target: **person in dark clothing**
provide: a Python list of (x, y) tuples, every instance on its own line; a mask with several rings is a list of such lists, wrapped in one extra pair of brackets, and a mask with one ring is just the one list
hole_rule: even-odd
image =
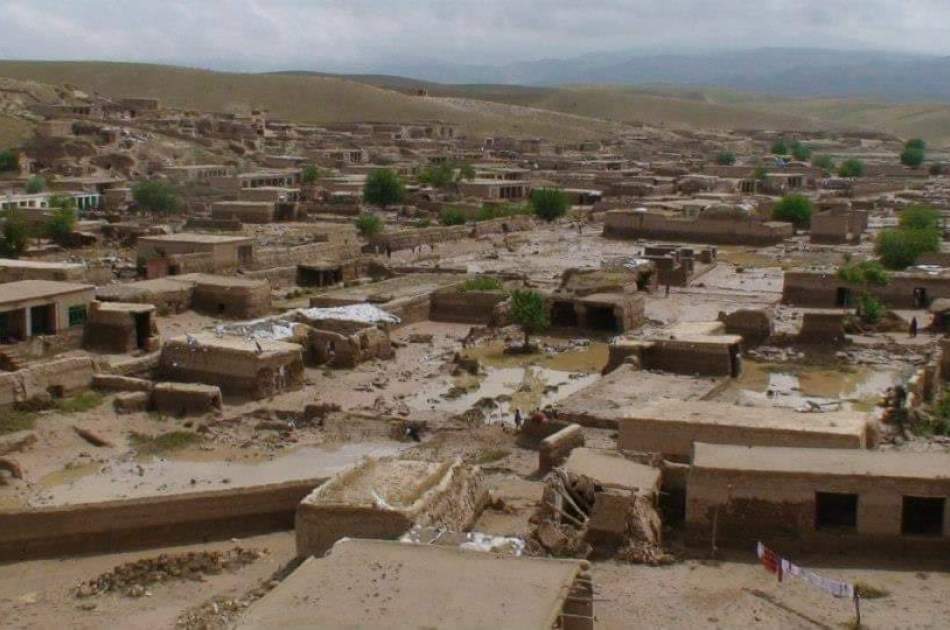
[(667, 283), (665, 289), (665, 295), (668, 297), (670, 294), (670, 285), (671, 284)]
[(911, 321), (910, 326), (909, 333), (912, 338), (917, 336), (918, 328), (918, 323), (916, 317), (913, 317)]
[(520, 429), (523, 423), (523, 418), (520, 409), (516, 409), (514, 417), (514, 423), (517, 429)]
[(415, 442), (421, 442), (421, 437), (419, 434), (418, 430), (415, 426), (409, 425), (406, 429), (405, 433), (408, 438)]

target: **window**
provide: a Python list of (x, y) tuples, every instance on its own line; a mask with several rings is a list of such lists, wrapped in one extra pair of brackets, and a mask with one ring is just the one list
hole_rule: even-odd
[(825, 530), (852, 531), (856, 529), (857, 521), (858, 494), (816, 492), (815, 499), (815, 530)]
[(68, 321), (70, 327), (84, 325), (87, 320), (87, 307), (84, 305), (69, 306), (68, 313)]
[(902, 535), (940, 536), (943, 534), (945, 506), (945, 497), (923, 497), (903, 496), (902, 509)]

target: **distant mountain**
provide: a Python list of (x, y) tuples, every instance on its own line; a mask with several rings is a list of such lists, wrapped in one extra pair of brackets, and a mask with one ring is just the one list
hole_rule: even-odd
[(373, 74), (408, 77), (418, 80), (454, 84), (501, 84), (539, 86), (554, 86), (572, 84), (666, 85), (705, 87), (713, 86), (780, 96), (844, 98), (860, 97), (906, 102), (935, 100), (950, 101), (950, 58), (878, 51), (845, 51), (818, 49), (765, 48), (749, 50), (713, 52), (702, 54), (591, 54), (571, 59), (549, 59), (496, 66), (476, 65), (455, 65), (436, 62), (395, 63), (371, 69)]

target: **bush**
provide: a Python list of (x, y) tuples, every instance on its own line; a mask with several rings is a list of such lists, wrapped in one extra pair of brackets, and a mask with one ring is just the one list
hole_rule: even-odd
[(21, 212), (14, 210), (8, 210), (3, 214), (4, 222), (2, 232), (2, 240), (0, 240), (0, 254), (5, 257), (10, 258), (19, 258), (27, 248), (30, 236), (30, 232), (29, 227)]
[(941, 215), (936, 209), (925, 206), (911, 206), (900, 213), (899, 220), (900, 227), (904, 229), (919, 229), (941, 231)]
[(422, 217), (414, 220), (411, 223), (412, 226), (416, 228), (425, 228), (430, 227), (432, 223), (430, 218), (426, 217)]
[(313, 184), (320, 178), (320, 171), (316, 166), (311, 164), (304, 167), (301, 174), (301, 181), (305, 184)]
[(811, 162), (812, 166), (822, 169), (829, 172), (833, 171), (836, 165), (830, 155), (816, 155), (812, 157)]
[(355, 219), (354, 223), (360, 234), (366, 238), (370, 238), (382, 232), (383, 228), (383, 222), (377, 215), (369, 213), (364, 213)]
[(465, 163), (460, 165), (458, 178), (461, 180), (466, 180), (470, 181), (476, 179), (476, 172), (474, 168), (471, 164)]
[(50, 219), (45, 224), (43, 230), (44, 235), (51, 240), (59, 245), (64, 246), (69, 243), (71, 234), (74, 230), (77, 221), (75, 212), (71, 206), (66, 206), (57, 208)]
[(562, 190), (547, 188), (540, 188), (532, 191), (530, 201), (536, 215), (540, 218), (546, 221), (551, 222), (565, 215), (570, 205), (567, 195)]
[(19, 156), (14, 150), (9, 149), (7, 150), (0, 151), (0, 172), (10, 172), (19, 171)]
[(500, 205), (490, 204), (484, 204), (477, 213), (475, 220), (478, 222), (495, 219), (523, 215), (528, 215), (533, 214), (533, 209), (530, 205), (524, 204), (504, 204)]
[(914, 148), (905, 148), (899, 157), (902, 164), (911, 168), (919, 168), (923, 163), (925, 158), (925, 154), (923, 150)]
[(837, 275), (842, 281), (863, 286), (885, 286), (890, 280), (890, 276), (884, 268), (879, 262), (871, 260), (864, 261), (844, 266), (838, 270)]
[(147, 212), (162, 214), (170, 214), (177, 213), (180, 208), (180, 202), (177, 191), (170, 183), (158, 180), (140, 182), (134, 185), (132, 190), (133, 198), (138, 207)]
[(461, 209), (450, 207), (448, 208), (443, 208), (440, 213), (440, 224), (447, 226), (462, 225), (466, 223), (466, 217)]
[(865, 172), (865, 166), (864, 162), (858, 159), (849, 159), (842, 163), (838, 170), (839, 177), (852, 178), (862, 177)]
[(716, 162), (720, 165), (732, 165), (736, 163), (736, 156), (734, 152), (728, 151), (723, 151), (718, 154), (716, 158)]
[(905, 149), (912, 149), (922, 151), (926, 151), (926, 144), (924, 140), (920, 138), (916, 138), (908, 140), (905, 144)]
[(792, 154), (795, 159), (799, 161), (806, 161), (810, 158), (812, 153), (811, 149), (807, 146), (801, 143), (796, 141), (792, 146)]
[(511, 316), (513, 321), (521, 327), (524, 335), (524, 350), (530, 349), (529, 339), (530, 335), (541, 333), (549, 327), (549, 321), (545, 308), (543, 295), (529, 290), (517, 290), (512, 293), (511, 304)]
[(483, 291), (500, 291), (505, 289), (501, 281), (494, 277), (488, 276), (479, 276), (467, 280), (462, 284), (459, 290), (460, 292)]
[(771, 154), (786, 156), (789, 152), (788, 146), (784, 139), (779, 139), (772, 144), (771, 149)]
[(45, 191), (47, 187), (45, 179), (40, 176), (32, 176), (27, 181), (24, 189), (27, 194), (36, 194)]
[(940, 242), (940, 235), (937, 231), (922, 229), (901, 229), (885, 230), (879, 233), (875, 245), (875, 250), (886, 268), (899, 270), (915, 264), (921, 254), (938, 251)]
[(783, 197), (773, 209), (772, 214), (773, 219), (779, 221), (786, 221), (792, 223), (798, 228), (804, 228), (809, 226), (814, 207), (811, 200), (802, 195), (793, 194)]
[(873, 325), (880, 322), (886, 310), (882, 303), (871, 294), (865, 292), (858, 295), (857, 312), (858, 316), (863, 323)]
[(369, 204), (376, 205), (384, 209), (388, 206), (402, 202), (405, 196), (405, 190), (401, 179), (394, 171), (384, 168), (375, 170), (369, 173), (363, 191), (364, 200)]
[(453, 166), (449, 163), (444, 163), (434, 166), (426, 167), (418, 177), (418, 181), (438, 189), (445, 189), (451, 187), (455, 181), (455, 171)]
[(765, 166), (760, 165), (756, 167), (753, 171), (752, 178), (758, 181), (763, 181), (767, 179), (768, 171)]

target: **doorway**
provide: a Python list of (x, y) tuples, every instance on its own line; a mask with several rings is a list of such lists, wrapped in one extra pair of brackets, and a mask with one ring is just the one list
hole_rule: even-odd
[(945, 507), (946, 498), (941, 497), (923, 497), (903, 496), (902, 501), (902, 535), (937, 536), (943, 536)]
[(815, 530), (830, 530), (844, 532), (856, 530), (857, 518), (858, 495), (849, 493), (815, 492)]
[(852, 306), (852, 292), (850, 288), (844, 287), (838, 287), (836, 294), (836, 307), (847, 308)]

